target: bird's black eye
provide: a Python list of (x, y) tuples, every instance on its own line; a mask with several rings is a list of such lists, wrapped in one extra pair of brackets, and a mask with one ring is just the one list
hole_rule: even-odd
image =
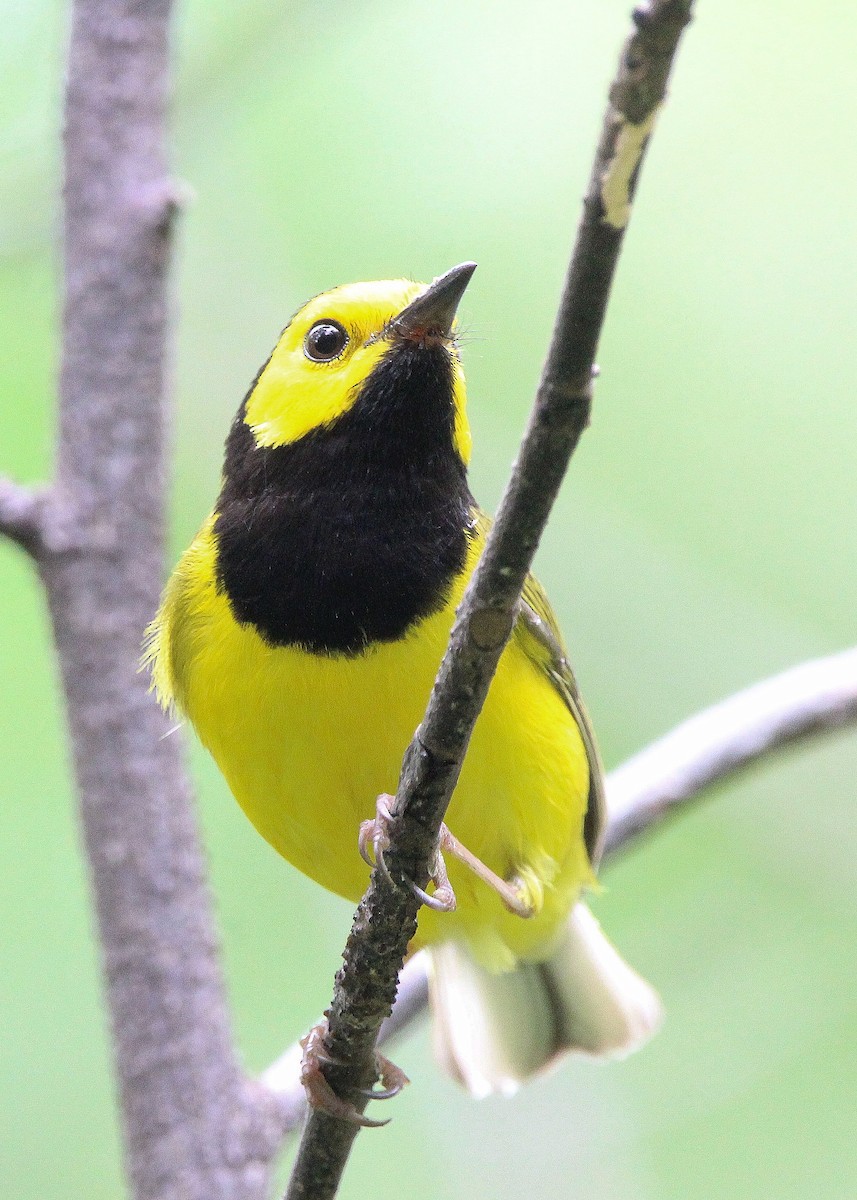
[(313, 361), (322, 362), (330, 361), (336, 358), (341, 354), (348, 342), (348, 335), (345, 329), (339, 324), (331, 320), (324, 320), (314, 324), (305, 337), (304, 346), (305, 355)]

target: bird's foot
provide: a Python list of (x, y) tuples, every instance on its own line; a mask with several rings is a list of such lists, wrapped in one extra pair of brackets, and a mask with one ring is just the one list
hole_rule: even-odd
[[(361, 823), (358, 840), (358, 846), (361, 856), (370, 866), (377, 865), (391, 883), (395, 885), (385, 862), (384, 855), (390, 844), (388, 826), (392, 818), (390, 806), (394, 798), (387, 794), (382, 794), (376, 800), (376, 817)], [(434, 885), (434, 891), (430, 894), (410, 879), (404, 880), (422, 903), (437, 911), (452, 912), (456, 906), (455, 894), (450, 884), (439, 844), (429, 879)]]
[[(303, 1052), (300, 1077), (310, 1106), (338, 1119), (367, 1128), (377, 1128), (387, 1124), (388, 1120), (374, 1120), (365, 1116), (354, 1104), (337, 1095), (324, 1074), (323, 1066), (340, 1066), (345, 1065), (328, 1054), (324, 1040), (328, 1031), (327, 1020), (321, 1020), (301, 1041)], [(391, 1098), (398, 1094), (409, 1081), (405, 1073), (388, 1059), (376, 1052), (375, 1059), (381, 1088), (358, 1089), (358, 1094), (369, 1099), (382, 1100)]]
[(439, 848), (455, 857), (485, 883), (497, 892), (505, 906), (513, 913), (523, 918), (528, 918), (534, 916), (535, 908), (524, 898), (521, 888), (514, 883), (501, 878), (462, 844), (451, 832), (444, 823), (440, 829)]
[(360, 855), (369, 866), (377, 865), (392, 884), (392, 881), (383, 856), (389, 846), (388, 825), (392, 818), (390, 806), (394, 798), (388, 794), (382, 794), (377, 797), (375, 818), (361, 822), (358, 838), (358, 847)]
[[(361, 1089), (361, 1093), (370, 1099), (379, 1100), (391, 1099), (400, 1093), (410, 1081), (408, 1076), (395, 1064), (377, 1051), (375, 1051), (375, 1062), (378, 1073), (378, 1079), (381, 1084), (381, 1088), (371, 1088)], [(380, 1125), (387, 1122), (379, 1122)]]
[[(441, 824), (437, 849), (431, 875), (435, 890), (431, 895), (411, 880), (406, 881), (422, 903), (438, 911), (451, 912), (456, 908), (455, 894), (450, 884), (443, 855), (445, 851), (454, 856), (497, 893), (510, 911), (523, 918), (534, 916), (535, 908), (524, 896), (522, 889), (513, 881), (504, 880), (473, 854), (452, 834), (446, 824)], [(361, 824), (358, 844), (361, 855), (369, 865), (377, 864), (392, 883), (383, 855), (390, 845), (387, 827), (392, 818), (390, 806), (394, 798), (383, 793), (376, 802), (376, 817)]]

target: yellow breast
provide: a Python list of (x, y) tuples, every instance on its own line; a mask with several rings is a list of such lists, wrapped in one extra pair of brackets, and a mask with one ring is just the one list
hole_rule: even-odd
[[(463, 588), (480, 550), (474, 541), (467, 568), (441, 611), (421, 622), (401, 641), (377, 644), (359, 657), (329, 657), (266, 644), (251, 625), (239, 625), (215, 582), (215, 548), (210, 520), (182, 559), (167, 590), (151, 650), (156, 688), (189, 716), (251, 822), (281, 855), (325, 887), (355, 902), (368, 884), (368, 870), (356, 851), (359, 822), (373, 815), (378, 793), (395, 791), (403, 754), (423, 714)], [(569, 709), (514, 638), (504, 653), (473, 738), (446, 820), (453, 833), (501, 876), (520, 875), (540, 911), (528, 922), (508, 913), (495, 893), (455, 862), (447, 863), (459, 906), (451, 916), (421, 909), (418, 942), (461, 936), (486, 966), (504, 970), (520, 957), (541, 957), (591, 872), (581, 832), (590, 784), (585, 749)]]

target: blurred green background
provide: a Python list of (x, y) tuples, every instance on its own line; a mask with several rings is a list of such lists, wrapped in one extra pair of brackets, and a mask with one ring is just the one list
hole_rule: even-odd
[[(557, 608), (610, 766), (699, 707), (771, 671), (853, 641), (857, 590), (853, 561), (857, 502), (854, 314), (857, 255), (854, 52), (857, 17), (846, 0), (699, 3), (646, 168), (603, 339), (594, 423), (581, 446), (538, 561)], [(628, 0), (340, 1), (191, 0), (178, 6), (174, 168), (196, 194), (181, 223), (175, 284), (175, 469), (171, 561), (192, 534), (216, 492), (222, 441), (235, 406), (290, 313), (308, 296), (346, 280), (407, 275), (427, 279), (466, 257), (481, 264), (463, 305), (478, 497), (495, 505), (535, 387), (617, 49), (627, 27)], [(572, 1063), (511, 1101), (472, 1103), (436, 1072), (424, 1028), (410, 1035), (395, 1055), (414, 1080), (385, 1131), (360, 1137), (343, 1197), (429, 1196), (618, 1198), (629, 1200), (852, 1198), (857, 1193), (854, 825), (855, 740), (846, 734), (756, 770), (610, 869), (596, 911), (621, 949), (661, 990), (669, 1017), (651, 1048), (623, 1064)], [(121, 1195), (120, 1152), (97, 967), (44, 603), (26, 560), (0, 545), (0, 793), (2, 828), (0, 1013), (3, 1126), (0, 1179), (9, 1200)], [(65, 7), (45, 0), (0, 5), (0, 468), (26, 481), (50, 472), (57, 348), (58, 156)], [(238, 1036), (249, 1067), (260, 1070), (324, 1008), (351, 911), (286, 868), (245, 822), (210, 762), (192, 748)]]

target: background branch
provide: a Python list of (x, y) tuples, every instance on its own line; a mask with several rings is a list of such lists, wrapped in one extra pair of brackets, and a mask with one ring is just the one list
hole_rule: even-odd
[(17, 544), (36, 558), (42, 550), (43, 538), (43, 528), (42, 513), (44, 495), (36, 490), (19, 485), (7, 478), (0, 476), (0, 534)]
[[(247, 1083), (235, 1060), (200, 845), (178, 737), (163, 738), (169, 727), (138, 670), (142, 632), (156, 609), (163, 571), (163, 386), (169, 232), (175, 202), (163, 152), (168, 51), (169, 1), (79, 0), (73, 5), (65, 115), (65, 286), (57, 478), (49, 501), (5, 482), (0, 489), (0, 529), (35, 554), (47, 592), (67, 701), (84, 833), (96, 906), (120, 1091), (128, 1166), (134, 1192), (140, 1200), (259, 1200), (267, 1191), (267, 1163), (277, 1142), (273, 1106), (262, 1090)], [(50, 524), (51, 538), (42, 538), (42, 518)]]
[[(569, 461), (589, 417), (594, 358), (641, 163), (682, 30), (689, 21), (692, 0), (652, 0), (634, 10), (635, 31), (624, 46), (614, 82), (553, 335), (532, 414), (515, 467), (479, 563), (465, 593), (423, 721), (405, 755), (393, 813), (386, 863), (393, 877), (426, 885), (439, 831), (476, 720), (500, 656), (512, 629), (523, 584)], [(327, 1018), (326, 1049), (335, 1064), (325, 1071), (335, 1091), (355, 1098), (375, 1080), (374, 1048), (382, 1021), (390, 1012), (402, 963), (416, 928), (418, 902), (409, 887), (392, 885), (377, 868), (355, 916)], [(310, 1113), (287, 1194), (290, 1200), (322, 1200), (335, 1194), (358, 1127), (317, 1110)]]
[[(698, 713), (612, 771), (607, 778), (608, 821), (603, 854), (604, 865), (624, 849), (637, 845), (643, 835), (658, 828), (666, 818), (676, 816), (718, 783), (727, 780), (778, 752), (857, 723), (857, 647), (833, 655), (807, 662), (759, 682)], [(401, 972), (395, 1006), (379, 1032), (379, 1046), (397, 1036), (428, 1007), (427, 955), (420, 953), (409, 959)], [(302, 1048), (296, 1042), (262, 1074), (260, 1082), (277, 1096), (285, 1132), (298, 1127), (306, 1110), (305, 1092), (298, 1079)]]

